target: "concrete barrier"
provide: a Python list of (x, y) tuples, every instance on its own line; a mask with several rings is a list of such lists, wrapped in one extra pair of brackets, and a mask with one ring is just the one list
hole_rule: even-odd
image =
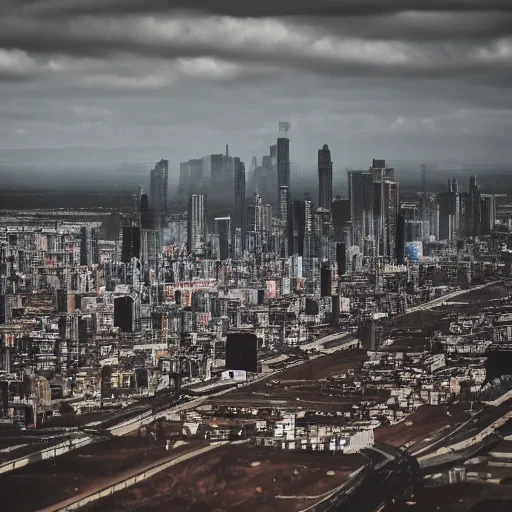
[(0, 474), (9, 472), (20, 468), (32, 463), (37, 462), (59, 456), (75, 449), (83, 447), (102, 440), (100, 438), (90, 437), (83, 437), (81, 438), (73, 439), (44, 449), (14, 460), (6, 462), (0, 465)]
[(146, 480), (167, 469), (176, 465), (225, 445), (229, 444), (229, 441), (222, 441), (191, 452), (157, 465), (127, 479), (117, 482), (91, 494), (78, 499), (72, 498), (41, 510), (40, 512), (64, 512), (78, 509), (86, 505), (125, 489)]

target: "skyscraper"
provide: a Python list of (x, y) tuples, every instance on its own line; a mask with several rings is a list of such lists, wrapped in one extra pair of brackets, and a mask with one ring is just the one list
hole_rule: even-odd
[(481, 205), (480, 188), (476, 174), (470, 178), (470, 183), (468, 201), (468, 224), (470, 236), (480, 236), (481, 218)]
[(341, 197), (336, 197), (331, 204), (331, 211), (335, 237), (335, 242), (344, 242), (344, 230), (346, 225), (351, 222), (350, 213), (350, 204), (349, 200)]
[(151, 171), (150, 175), (151, 181), (150, 193), (152, 206), (157, 212), (163, 212), (167, 210), (168, 188), (168, 160), (160, 160)]
[(290, 188), (290, 167), (289, 144), (289, 139), (284, 137), (277, 138), (277, 159), (278, 191), (278, 203), (279, 205), (281, 191), (281, 187), (285, 186)]
[(318, 168), (319, 190), (319, 199), (318, 206), (325, 209), (330, 210), (332, 201), (332, 182), (333, 180), (331, 154), (328, 145), (324, 144), (322, 148), (318, 150)]
[(397, 220), (399, 212), (399, 184), (394, 178), (394, 169), (386, 166), (384, 160), (374, 160), (374, 166), (376, 161), (379, 166), (373, 167), (374, 195), (374, 221), (376, 240), (377, 255), (387, 258), (396, 258), (396, 252), (395, 248), (397, 228)]
[(290, 205), (290, 209), (288, 219), (288, 246), (290, 255), (294, 255), (303, 256), (304, 252), (305, 217), (305, 201), (293, 200)]
[(352, 245), (356, 245), (363, 249), (365, 239), (374, 237), (374, 216), (373, 211), (374, 205), (373, 172), (370, 170), (366, 171), (348, 171), (348, 187), (349, 193), (350, 213), (353, 229), (353, 236)]
[(232, 219), (232, 225), (233, 229), (240, 228), (242, 237), (242, 249), (245, 242), (246, 222), (246, 180), (245, 165), (240, 158), (236, 157), (234, 159), (234, 209)]
[(214, 219), (214, 226), (215, 234), (219, 236), (219, 256), (222, 261), (230, 257), (231, 241), (232, 236), (231, 229), (231, 219), (228, 215), (228, 217), (218, 217)]
[(188, 252), (191, 254), (202, 254), (206, 233), (206, 196), (201, 194), (195, 194), (190, 196), (188, 210), (188, 234), (187, 238), (188, 246)]

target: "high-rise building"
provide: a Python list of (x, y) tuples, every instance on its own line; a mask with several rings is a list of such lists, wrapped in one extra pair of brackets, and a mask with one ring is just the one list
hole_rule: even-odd
[(163, 212), (167, 210), (168, 188), (168, 160), (160, 160), (151, 171), (151, 186), (150, 191), (152, 208), (158, 212)]
[(224, 260), (230, 258), (231, 240), (232, 236), (231, 229), (231, 219), (228, 215), (228, 217), (218, 217), (214, 219), (214, 228), (215, 234), (219, 235), (219, 256), (220, 260)]
[(140, 259), (140, 248), (141, 236), (139, 227), (130, 226), (126, 226), (122, 228), (122, 254), (121, 261), (124, 263), (130, 263), (133, 257), (134, 258)]
[(305, 220), (305, 201), (294, 200), (290, 204), (288, 219), (288, 243), (289, 255), (293, 255), (304, 256), (304, 251)]
[(450, 192), (459, 193), (459, 184), (457, 179), (451, 178), (453, 179), (448, 179), (448, 189)]
[(494, 228), (494, 224), (496, 223), (496, 211), (495, 196), (492, 194), (481, 194), (481, 228), (480, 230), (482, 235), (489, 235)]
[(322, 297), (332, 296), (332, 272), (329, 263), (323, 263), (321, 267), (320, 278), (321, 283), (320, 284), (320, 291)]
[(386, 258), (395, 258), (396, 254), (395, 246), (396, 238), (397, 219), (399, 212), (399, 184), (394, 178), (394, 169), (387, 167), (384, 160), (374, 160), (373, 174), (374, 196), (374, 221), (377, 255)]
[(318, 169), (319, 191), (319, 199), (318, 206), (325, 209), (330, 210), (332, 201), (332, 189), (333, 179), (332, 168), (331, 153), (327, 144), (324, 144), (322, 148), (318, 150)]
[(468, 224), (470, 236), (480, 236), (481, 218), (481, 205), (480, 188), (476, 174), (470, 178), (470, 183), (468, 199)]
[(284, 137), (277, 138), (277, 158), (278, 194), (278, 204), (280, 204), (281, 186), (290, 187), (290, 168), (289, 139)]
[(232, 229), (241, 228), (242, 244), (242, 251), (245, 240), (245, 233), (247, 228), (246, 223), (246, 183), (245, 164), (237, 156), (234, 160), (234, 200), (233, 198), (234, 206), (232, 220)]
[(140, 225), (141, 229), (146, 230), (153, 230), (158, 227), (157, 216), (153, 210), (149, 206), (149, 200), (147, 194), (142, 194), (140, 204)]
[(344, 198), (338, 196), (332, 201), (330, 211), (331, 209), (332, 219), (334, 230), (335, 242), (344, 242), (344, 230), (347, 225), (351, 221), (350, 212), (350, 203), (348, 199)]
[(445, 240), (452, 241), (458, 239), (459, 227), (459, 194), (453, 191), (447, 190), (449, 191), (442, 192), (438, 194), (439, 216), (439, 236), (440, 240)]
[(188, 244), (188, 252), (191, 254), (203, 254), (204, 246), (206, 235), (206, 196), (201, 194), (194, 194), (189, 197), (188, 218), (188, 234), (187, 238)]
[(359, 246), (363, 251), (365, 239), (374, 238), (374, 212), (373, 214), (374, 202), (373, 173), (371, 170), (365, 171), (354, 171), (352, 170), (348, 172), (348, 184), (350, 211), (353, 233), (352, 245)]

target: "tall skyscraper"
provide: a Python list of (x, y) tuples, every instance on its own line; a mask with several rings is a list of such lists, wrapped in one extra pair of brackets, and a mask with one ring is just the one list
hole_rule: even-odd
[(290, 169), (289, 138), (285, 135), (290, 125), (287, 123), (280, 123), (280, 130), (283, 135), (277, 139), (277, 164), (278, 186), (278, 204), (279, 204), (282, 186), (290, 187)]
[(496, 223), (496, 203), (494, 194), (481, 194), (481, 226), (480, 231), (482, 235), (489, 235), (494, 228), (494, 224)]
[(322, 148), (318, 150), (318, 168), (319, 190), (319, 199), (318, 206), (325, 209), (330, 210), (332, 201), (332, 186), (333, 180), (331, 154), (328, 145), (324, 144)]
[(350, 211), (350, 203), (348, 199), (340, 197), (337, 197), (332, 201), (330, 210), (331, 210), (335, 239), (336, 242), (344, 242), (344, 231), (347, 224), (351, 222)]
[(459, 184), (457, 179), (451, 178), (453, 179), (448, 179), (448, 189), (450, 192), (459, 193)]
[(352, 245), (356, 245), (363, 249), (364, 247), (364, 240), (369, 238), (373, 239), (374, 235), (374, 216), (373, 212), (374, 204), (373, 173), (371, 170), (365, 171), (354, 171), (352, 170), (348, 172), (348, 183), (350, 210), (350, 214), (353, 230), (353, 236)]
[(376, 161), (379, 166), (373, 167), (374, 195), (374, 223), (375, 227), (377, 255), (382, 257), (395, 259), (396, 255), (395, 242), (396, 244), (397, 220), (399, 212), (399, 184), (394, 178), (394, 169), (386, 166), (384, 160), (374, 160), (374, 166)]
[(470, 236), (480, 236), (481, 218), (481, 205), (480, 188), (476, 174), (470, 178), (470, 183), (468, 201), (468, 224)]
[(218, 217), (214, 219), (214, 228), (215, 234), (219, 236), (219, 256), (221, 260), (230, 258), (232, 233), (231, 232), (231, 219), (228, 215), (228, 217)]
[(240, 158), (236, 157), (234, 159), (234, 206), (232, 220), (232, 225), (233, 229), (240, 228), (241, 230), (242, 242), (242, 249), (244, 248), (245, 238), (245, 233), (247, 228), (246, 221), (246, 180), (245, 165)]
[(290, 205), (290, 209), (288, 219), (288, 246), (290, 255), (304, 256), (304, 251), (305, 220), (305, 201), (293, 200)]
[(151, 171), (150, 177), (151, 179), (150, 197), (153, 208), (158, 212), (163, 212), (167, 211), (168, 187), (168, 160), (160, 160)]
[(202, 254), (203, 252), (206, 234), (206, 196), (201, 194), (195, 194), (190, 196), (189, 200), (188, 215), (188, 234), (187, 238), (188, 246), (188, 252), (191, 254)]

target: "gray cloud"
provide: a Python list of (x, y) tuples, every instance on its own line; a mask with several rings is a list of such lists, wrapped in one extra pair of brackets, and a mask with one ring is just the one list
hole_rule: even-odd
[(43, 15), (95, 14), (129, 12), (133, 13), (168, 12), (174, 9), (197, 10), (209, 13), (245, 17), (278, 16), (314, 16), (318, 15), (337, 16), (364, 16), (395, 13), (412, 10), (424, 12), (479, 12), (496, 10), (512, 12), (512, 4), (507, 0), (417, 0), (413, 3), (409, 0), (261, 0), (257, 2), (243, 2), (236, 0), (83, 0), (79, 2), (74, 0), (38, 0), (26, 3), (26, 12)]
[(167, 157), (173, 162), (222, 150), (226, 142), (245, 159), (266, 153), (276, 134), (277, 120), (289, 119), (292, 124), (292, 160), (313, 169), (317, 148), (328, 141), (338, 168), (363, 163), (377, 154), (390, 158), (426, 158), (462, 155), (511, 156), (507, 137), (512, 127), (512, 85), (509, 71), (512, 59), (511, 1), (430, 0), (398, 1), (333, 0), (236, 2), (226, 1), (85, 0), (79, 1), (41, 0), (6, 3), (0, 23), (0, 91), (3, 101), (0, 110), (0, 143), (5, 147), (96, 145), (115, 147), (157, 146), (168, 149)]

